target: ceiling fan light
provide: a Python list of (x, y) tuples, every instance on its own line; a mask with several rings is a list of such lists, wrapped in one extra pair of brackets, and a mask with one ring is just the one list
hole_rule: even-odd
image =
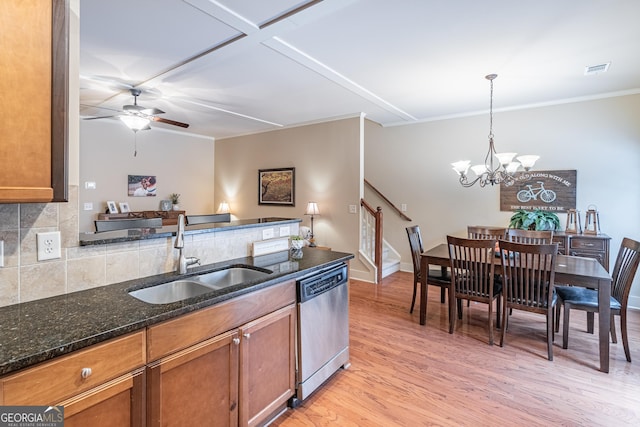
[(149, 119), (142, 117), (130, 115), (123, 115), (118, 117), (132, 130), (135, 131), (150, 129), (149, 125), (150, 121)]
[(533, 167), (535, 163), (539, 158), (541, 156), (533, 155), (525, 155), (517, 157), (517, 159), (522, 165), (524, 169), (528, 171), (529, 169)]

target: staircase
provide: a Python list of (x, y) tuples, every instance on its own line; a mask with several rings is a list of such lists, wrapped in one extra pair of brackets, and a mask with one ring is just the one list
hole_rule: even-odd
[[(393, 249), (383, 237), (383, 215), (381, 207), (374, 208), (362, 198), (361, 201), (361, 226), (360, 253), (366, 264), (372, 266), (373, 279), (374, 283), (380, 283), (383, 278), (388, 276), (393, 273), (399, 271), (401, 266), (401, 257), (399, 253)], [(372, 189), (383, 201), (389, 205), (392, 211), (405, 221), (412, 221), (406, 215), (369, 182), (365, 178), (364, 183)]]
[(391, 247), (390, 247), (386, 241), (383, 241), (382, 271), (382, 279), (400, 270), (400, 264), (401, 258), (399, 254)]

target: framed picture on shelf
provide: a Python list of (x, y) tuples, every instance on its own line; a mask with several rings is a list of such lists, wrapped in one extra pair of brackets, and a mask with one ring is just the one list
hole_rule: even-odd
[(259, 169), (259, 199), (258, 201), (259, 205), (278, 205), (295, 206), (295, 168), (280, 168), (276, 169)]
[(109, 214), (117, 214), (118, 212), (118, 210), (115, 201), (107, 201), (108, 211)]
[(119, 205), (121, 214), (122, 213), (128, 213), (130, 212), (130, 208), (128, 203), (126, 202), (120, 202)]
[(172, 204), (171, 200), (161, 200), (160, 206), (162, 211), (171, 211), (172, 209)]

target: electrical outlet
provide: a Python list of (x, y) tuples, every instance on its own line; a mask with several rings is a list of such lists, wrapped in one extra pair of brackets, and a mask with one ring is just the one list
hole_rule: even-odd
[(349, 205), (349, 213), (354, 214), (358, 213), (357, 212), (357, 206), (355, 205)]
[(38, 261), (61, 258), (61, 240), (59, 231), (52, 232), (36, 233), (37, 239), (37, 257)]
[(288, 226), (283, 226), (285, 227), (280, 227), (279, 232), (279, 236), (289, 236), (290, 234), (290, 227)]
[(96, 182), (92, 182), (89, 181), (85, 182), (85, 189), (94, 190), (98, 187), (96, 187)]
[(402, 212), (406, 212), (407, 210), (407, 204), (401, 204), (401, 210)]
[(83, 207), (85, 211), (89, 211), (93, 210), (93, 203), (91, 202), (85, 202)]

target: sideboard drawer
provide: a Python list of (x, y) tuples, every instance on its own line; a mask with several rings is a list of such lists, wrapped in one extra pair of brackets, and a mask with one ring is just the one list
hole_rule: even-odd
[[(2, 405), (21, 405), (37, 403), (41, 405), (53, 405), (71, 396), (90, 389), (107, 381), (140, 367), (145, 364), (146, 347), (145, 332), (141, 331), (86, 348), (70, 354), (66, 356), (62, 356), (4, 378), (0, 382), (2, 386)], [(83, 374), (83, 369), (91, 369), (87, 371)]]
[(579, 237), (572, 237), (570, 240), (570, 245), (571, 249), (584, 249), (598, 251), (605, 251), (607, 247), (608, 240), (604, 239), (589, 238)]

